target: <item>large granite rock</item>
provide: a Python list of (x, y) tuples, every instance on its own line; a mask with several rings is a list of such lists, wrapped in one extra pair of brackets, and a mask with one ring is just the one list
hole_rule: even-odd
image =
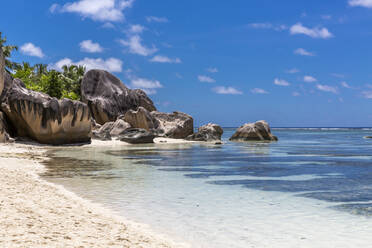
[(114, 121), (121, 115), (125, 114), (129, 110), (134, 110), (139, 107), (143, 107), (149, 111), (155, 111), (156, 109), (151, 99), (147, 96), (145, 92), (141, 90), (132, 90), (126, 87), (118, 78), (106, 71), (100, 70), (90, 70), (85, 75), (82, 81), (81, 90), (82, 101), (88, 105), (93, 116), (97, 123), (102, 124), (107, 122)]
[(9, 134), (9, 129), (10, 129), (6, 120), (6, 118), (3, 112), (0, 111), (0, 143), (4, 143), (12, 141), (12, 139)]
[(104, 140), (111, 140), (113, 136), (114, 137), (118, 137), (128, 129), (131, 128), (131, 125), (121, 119), (119, 119), (114, 122), (109, 122), (105, 123), (102, 127), (97, 130), (93, 130), (93, 136), (91, 136), (95, 139)]
[(89, 142), (91, 138), (91, 115), (86, 104), (80, 102), (67, 99), (59, 100), (42, 93), (36, 92), (26, 89), (22, 81), (18, 79), (13, 79), (6, 72), (4, 89), (0, 98), (1, 104), (1, 109), (6, 115), (17, 136), (22, 137), (27, 137), (42, 143), (55, 145), (77, 143)]
[(209, 124), (202, 126), (198, 128), (198, 132), (188, 136), (186, 139), (186, 140), (195, 141), (203, 141), (208, 142), (217, 141), (221, 141), (221, 137), (223, 133), (223, 130), (219, 125), (210, 123)]
[(127, 111), (123, 118), (123, 120), (130, 124), (132, 127), (145, 129), (148, 131), (158, 128), (159, 124), (157, 120), (156, 119), (152, 117), (151, 113), (144, 108), (140, 107), (136, 110), (131, 110)]
[(191, 116), (181, 112), (165, 113), (154, 111), (150, 115), (157, 121), (155, 129), (160, 133), (163, 133), (163, 136), (170, 138), (183, 139), (193, 134), (194, 128), (193, 123), (193, 119)]
[(120, 137), (120, 140), (131, 144), (141, 144), (154, 143), (154, 140), (155, 136), (147, 130), (138, 128), (129, 128), (131, 129), (127, 129)]
[(5, 66), (5, 62), (4, 58), (5, 59), (2, 51), (1, 44), (0, 47), (0, 94), (1, 96), (4, 86), (4, 82)]
[(255, 123), (249, 123), (245, 124), (237, 129), (237, 130), (234, 134), (230, 139), (232, 141), (277, 141), (278, 139), (277, 137), (271, 134), (271, 131), (269, 126), (267, 122), (265, 121), (258, 121)]

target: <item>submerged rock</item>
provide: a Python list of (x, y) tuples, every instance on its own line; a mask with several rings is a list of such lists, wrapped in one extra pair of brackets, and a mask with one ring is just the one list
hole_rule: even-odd
[(269, 126), (267, 122), (265, 121), (258, 121), (255, 123), (248, 123), (238, 128), (234, 135), (229, 139), (232, 141), (277, 141), (278, 139), (277, 137), (271, 134), (271, 131)]
[(156, 130), (160, 133), (167, 137), (172, 138), (179, 139), (183, 139), (193, 134), (193, 119), (191, 116), (181, 112), (165, 113), (154, 111), (150, 115), (158, 122), (157, 125)]
[(1, 104), (1, 109), (6, 115), (17, 136), (22, 137), (28, 137), (41, 143), (57, 145), (63, 144), (80, 143), (89, 142), (91, 138), (91, 116), (88, 108), (86, 104), (80, 102), (67, 99), (59, 100), (42, 93), (36, 92), (26, 89), (25, 85), (18, 79), (14, 79), (6, 72), (4, 88), (0, 98)]
[(120, 140), (131, 144), (139, 144), (154, 143), (154, 140), (155, 136), (147, 130), (138, 128), (129, 128), (131, 129), (127, 129), (120, 137)]
[(107, 122), (114, 121), (121, 115), (125, 114), (129, 110), (134, 110), (139, 107), (143, 107), (150, 112), (156, 110), (156, 109), (151, 99), (147, 96), (145, 92), (141, 90), (132, 90), (128, 88), (116, 77), (107, 71), (99, 70), (90, 70), (85, 75), (82, 81), (81, 90), (82, 101), (88, 105), (93, 116), (97, 123), (102, 124)]
[(215, 141), (220, 141), (223, 133), (223, 130), (219, 125), (210, 123), (208, 124), (198, 128), (198, 132), (188, 136), (186, 139), (186, 140), (197, 141), (204, 141), (208, 142)]

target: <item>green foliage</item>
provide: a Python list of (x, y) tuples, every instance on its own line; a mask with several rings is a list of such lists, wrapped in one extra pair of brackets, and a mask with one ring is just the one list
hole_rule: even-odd
[(7, 41), (6, 37), (2, 37), (2, 33), (0, 31), (0, 49), (2, 49), (5, 59), (5, 68), (8, 72), (18, 67), (19, 65), (16, 63), (9, 60), (10, 57), (13, 50), (18, 50), (18, 48), (17, 46), (9, 45), (5, 45), (6, 41)]
[(63, 66), (63, 73), (55, 70), (48, 70), (47, 65), (39, 64), (32, 66), (28, 63), (24, 62), (15, 69), (13, 75), (14, 78), (18, 78), (24, 82), (27, 88), (36, 91), (45, 93), (51, 96), (59, 99), (66, 98), (74, 100), (81, 100), (81, 96), (80, 92), (81, 84), (82, 79), (85, 73), (85, 67), (73, 65), (69, 66)]

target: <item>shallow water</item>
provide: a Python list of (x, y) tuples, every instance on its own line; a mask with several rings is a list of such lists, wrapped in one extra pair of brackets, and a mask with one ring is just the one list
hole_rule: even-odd
[(273, 129), (274, 134), (281, 140), (275, 143), (232, 143), (227, 140), (232, 134), (233, 130), (225, 130), (223, 145), (179, 144), (163, 144), (122, 147), (91, 148), (83, 147), (65, 148), (53, 151), (53, 159), (46, 163), (50, 170), (44, 176), (50, 181), (64, 185), (68, 189), (84, 197), (103, 204), (126, 217), (135, 221), (149, 224), (154, 230), (167, 234), (176, 240), (188, 242), (194, 247), (372, 247), (372, 139), (363, 139), (364, 136), (371, 135), (372, 131), (367, 129)]

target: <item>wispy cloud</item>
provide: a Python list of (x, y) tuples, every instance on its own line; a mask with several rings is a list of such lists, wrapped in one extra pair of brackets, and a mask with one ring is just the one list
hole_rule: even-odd
[(372, 0), (349, 0), (348, 3), (351, 6), (357, 6), (361, 7), (372, 8)]
[(296, 96), (294, 97), (300, 96), (300, 93), (295, 91), (295, 92), (292, 93), (292, 96)]
[(345, 76), (345, 75), (337, 73), (331, 73), (330, 75), (337, 78), (344, 78)]
[(162, 88), (163, 88), (163, 85), (157, 80), (151, 80), (143, 78), (135, 78), (131, 79), (131, 87), (134, 88), (138, 88), (143, 90), (148, 94), (155, 94), (157, 93), (157, 89)]
[(306, 50), (303, 48), (299, 48), (295, 50), (294, 49), (294, 54), (300, 55), (303, 56), (315, 56), (315, 54)]
[(147, 47), (141, 44), (142, 40), (140, 36), (138, 35), (133, 35), (127, 40), (121, 40), (119, 41), (123, 46), (128, 47), (130, 53), (144, 56), (148, 56), (154, 53), (158, 50), (155, 46), (153, 46), (150, 48)]
[(298, 23), (290, 27), (290, 34), (294, 35), (299, 34), (307, 35), (308, 36), (314, 38), (328, 39), (333, 37), (333, 34), (329, 32), (330, 31), (326, 28), (318, 28), (320, 27), (309, 28), (304, 26), (300, 23)]
[(199, 81), (201, 82), (212, 83), (216, 82), (215, 79), (211, 78), (211, 77), (203, 75), (199, 75), (198, 78)]
[(207, 68), (206, 70), (211, 73), (217, 73), (218, 71), (218, 69), (214, 67), (209, 67), (211, 68)]
[(43, 58), (45, 56), (41, 48), (36, 46), (32, 43), (24, 43), (26, 44), (22, 45), (20, 49), (23, 54), (36, 57)]
[(74, 13), (78, 14), (84, 18), (89, 18), (95, 21), (110, 22), (116, 22), (124, 20), (124, 15), (123, 11), (128, 8), (132, 7), (134, 0), (81, 0), (74, 2), (69, 2), (63, 5), (53, 4), (49, 9), (51, 13), (62, 12)]
[(305, 77), (304, 75), (303, 81), (309, 83), (317, 82), (318, 81), (315, 77), (307, 75)]
[(141, 25), (137, 24), (133, 24), (135, 25), (130, 25), (129, 29), (128, 30), (129, 33), (137, 34), (142, 33), (145, 29), (145, 27)]
[(219, 86), (217, 87), (216, 87), (212, 89), (215, 93), (219, 94), (223, 94), (238, 95), (242, 95), (243, 93), (244, 92), (240, 91), (233, 87), (229, 87)]
[(256, 29), (271, 29), (277, 31), (281, 31), (286, 30), (289, 28), (285, 25), (278, 25), (267, 22), (263, 23), (251, 23), (247, 25), (250, 27)]
[(363, 97), (368, 99), (372, 99), (372, 91), (363, 91), (362, 93)]
[(285, 80), (276, 78), (274, 80), (274, 84), (280, 86), (288, 86), (291, 84)]
[(299, 73), (301, 71), (296, 68), (293, 68), (288, 70), (287, 69), (286, 73), (293, 74)]
[(336, 87), (331, 86), (327, 85), (324, 85), (318, 84), (317, 83), (316, 88), (321, 91), (328, 92), (336, 94), (338, 94), (338, 88)]
[(346, 82), (344, 81), (340, 83), (342, 87), (351, 89), (352, 87)]
[(153, 22), (162, 23), (166, 23), (170, 21), (165, 17), (147, 16), (149, 17), (146, 17), (147, 22)]
[(251, 92), (254, 94), (267, 94), (270, 93), (265, 90), (260, 88), (253, 88), (255, 89), (251, 89)]
[(85, 58), (82, 60), (74, 62), (69, 58), (65, 58), (60, 60), (54, 64), (50, 65), (50, 67), (57, 70), (61, 70), (62, 66), (67, 65), (73, 65), (71, 64), (85, 66), (87, 70), (96, 69), (100, 69), (115, 73), (115, 72), (120, 73), (118, 72), (122, 72), (122, 67), (123, 63), (121, 60), (114, 58), (110, 58), (106, 60), (99, 58), (93, 59), (95, 58)]
[(166, 56), (158, 55), (154, 56), (150, 61), (150, 62), (165, 63), (173, 63), (177, 64), (182, 62), (181, 59), (177, 58), (170, 58)]
[(79, 44), (80, 46), (81, 51), (91, 53), (99, 53), (103, 51), (103, 49), (99, 43), (95, 43), (91, 40), (84, 40)]

